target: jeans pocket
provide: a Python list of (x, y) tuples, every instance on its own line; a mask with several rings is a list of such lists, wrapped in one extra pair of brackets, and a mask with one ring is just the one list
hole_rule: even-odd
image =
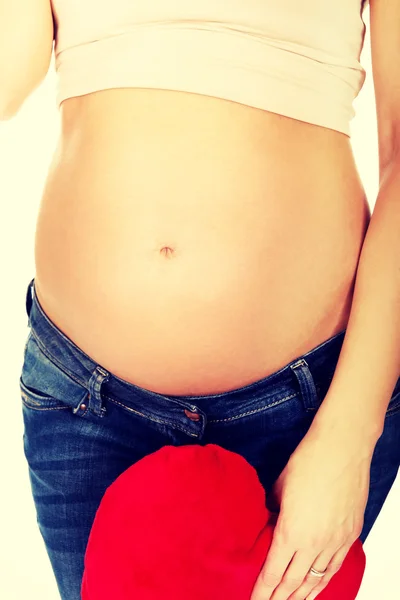
[(28, 408), (43, 410), (48, 410), (62, 408), (75, 408), (89, 393), (87, 388), (65, 371), (62, 365), (58, 364), (31, 330), (25, 345), (22, 372), (19, 380), (21, 396), (24, 405)]
[(400, 377), (399, 377), (394, 388), (386, 413), (386, 417), (388, 417), (396, 413), (400, 410)]

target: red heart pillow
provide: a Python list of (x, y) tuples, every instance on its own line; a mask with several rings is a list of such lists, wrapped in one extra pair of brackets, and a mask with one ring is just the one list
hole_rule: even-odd
[[(249, 600), (254, 586), (271, 544), (275, 519), (266, 506), (266, 496), (255, 469), (240, 455), (213, 444), (204, 445), (166, 446), (140, 460), (125, 471), (107, 488), (94, 519), (85, 554), (85, 565), (81, 591), (83, 600)], [(354, 600), (360, 587), (365, 568), (366, 560), (361, 541), (357, 540), (350, 549), (342, 566), (322, 592), (317, 596), (318, 600)]]

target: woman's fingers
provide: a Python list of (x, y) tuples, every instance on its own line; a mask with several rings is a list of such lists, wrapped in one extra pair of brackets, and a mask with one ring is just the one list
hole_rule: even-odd
[[(340, 568), (353, 542), (344, 544), (339, 548), (331, 546), (318, 553), (314, 550), (293, 550), (293, 546), (283, 543), (277, 536), (273, 541), (266, 560), (256, 582), (252, 595), (250, 600), (314, 600), (319, 593), (326, 587), (333, 576)], [(309, 572), (312, 567), (319, 571), (326, 571), (325, 575), (321, 577), (316, 576)]]
[[(251, 600), (269, 600), (277, 587), (280, 583), (288, 566), (294, 555), (295, 550), (287, 544), (283, 544), (276, 535), (274, 535), (273, 540), (266, 559), (252, 592)], [(277, 531), (275, 528), (275, 534)]]
[(272, 595), (270, 600), (300, 600), (304, 600), (309, 592), (313, 590), (319, 583), (320, 579), (309, 572), (311, 567), (321, 571), (325, 570), (330, 558), (322, 560), (315, 551), (310, 551), (302, 549), (297, 551), (287, 569), (281, 582)]
[[(333, 555), (328, 565), (326, 574), (321, 578), (317, 584), (312, 590), (307, 597), (307, 600), (314, 600), (321, 591), (326, 587), (333, 576), (341, 567), (345, 558), (353, 543), (344, 545)], [(321, 553), (320, 557), (317, 559), (323, 561), (324, 559), (323, 557), (324, 553)], [(303, 588), (301, 588), (299, 593), (303, 593)], [(304, 588), (306, 595), (307, 593), (306, 588)], [(306, 596), (302, 596), (302, 598), (306, 597)]]

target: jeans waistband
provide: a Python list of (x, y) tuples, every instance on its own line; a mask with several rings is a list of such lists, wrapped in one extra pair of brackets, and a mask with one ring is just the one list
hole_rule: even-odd
[[(295, 358), (283, 367), (262, 379), (237, 389), (215, 394), (197, 396), (185, 395), (163, 395), (141, 387), (120, 378), (97, 363), (60, 330), (48, 317), (38, 301), (33, 278), (29, 283), (26, 296), (26, 310), (28, 317), (28, 323), (37, 338), (57, 363), (76, 380), (87, 387), (96, 368), (109, 394), (126, 399), (130, 394), (134, 397), (140, 395), (145, 403), (152, 401), (170, 399), (192, 408), (201, 406), (205, 411), (209, 407), (225, 406), (231, 402), (236, 405), (263, 398), (273, 397), (279, 389), (286, 388), (295, 390), (303, 386), (302, 381), (312, 378), (312, 384), (318, 388), (326, 388), (334, 373), (345, 333), (345, 329), (329, 338), (304, 354)], [(306, 367), (303, 373), (296, 373), (296, 367)]]

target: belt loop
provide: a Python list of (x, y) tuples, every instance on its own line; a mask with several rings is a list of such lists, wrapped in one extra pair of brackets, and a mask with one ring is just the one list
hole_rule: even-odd
[(30, 317), (30, 313), (32, 305), (33, 299), (33, 284), (34, 278), (33, 278), (28, 285), (26, 293), (26, 298), (25, 303), (26, 313), (28, 317), (28, 327), (31, 327)]
[(290, 366), (298, 382), (301, 394), (301, 398), (307, 411), (315, 411), (318, 407), (318, 395), (313, 376), (306, 360), (302, 358), (300, 359)]
[(104, 381), (106, 381), (110, 376), (109, 372), (103, 368), (97, 365), (90, 379), (88, 384), (89, 392), (89, 407), (91, 411), (95, 414), (100, 417), (104, 417), (106, 412), (106, 407), (102, 406), (101, 387)]

